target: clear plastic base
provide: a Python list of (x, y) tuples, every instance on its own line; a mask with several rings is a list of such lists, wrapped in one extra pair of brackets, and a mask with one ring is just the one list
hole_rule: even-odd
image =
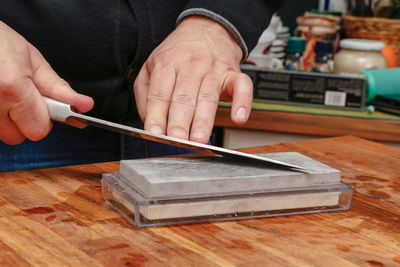
[(348, 210), (352, 196), (352, 190), (350, 185), (343, 183), (297, 188), (288, 188), (276, 190), (268, 190), (231, 194), (198, 195), (181, 198), (150, 198), (146, 197), (136, 188), (119, 178), (119, 173), (103, 174), (102, 183), (103, 197), (108, 202), (130, 222), (139, 228), (181, 224), (257, 218), (315, 213)]

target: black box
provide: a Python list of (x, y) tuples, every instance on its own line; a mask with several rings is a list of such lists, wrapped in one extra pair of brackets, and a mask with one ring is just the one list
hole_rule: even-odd
[(364, 109), (365, 105), (367, 82), (367, 77), (362, 75), (350, 74), (333, 74), (309, 72), (290, 71), (282, 70), (278, 71), (272, 70), (268, 70), (250, 66), (242, 65), (241, 67), (242, 71), (251, 77), (254, 87), (254, 101), (262, 101), (300, 105), (349, 109)]

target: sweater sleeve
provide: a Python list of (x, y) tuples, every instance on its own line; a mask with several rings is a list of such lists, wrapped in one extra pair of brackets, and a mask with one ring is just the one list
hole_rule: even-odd
[(178, 25), (185, 17), (193, 15), (198, 15), (205, 16), (218, 22), (228, 29), (238, 43), (242, 50), (243, 54), (243, 60), (245, 60), (250, 52), (255, 46), (261, 33), (266, 29), (274, 12), (283, 6), (286, 1), (284, 0), (237, 0), (233, 1), (225, 0), (190, 0), (186, 5), (183, 11), (179, 16), (177, 20)]

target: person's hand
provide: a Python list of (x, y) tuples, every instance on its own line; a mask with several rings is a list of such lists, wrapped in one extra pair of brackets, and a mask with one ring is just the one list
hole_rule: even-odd
[(68, 103), (75, 107), (78, 111), (83, 112), (89, 111), (93, 105), (93, 100), (89, 97), (81, 95), (72, 90), (68, 83), (59, 77), (43, 57), (40, 52), (15, 31), (0, 21), (0, 140), (8, 144), (15, 145), (21, 143), (27, 138), (34, 141), (44, 138), (49, 132), (52, 126), (45, 103), (41, 96), (47, 96), (63, 102)]
[(193, 16), (184, 19), (180, 24), (151, 54), (143, 66), (134, 84), (135, 97), (139, 114), (144, 123), (145, 130), (180, 138), (204, 143), (208, 142), (214, 123), (215, 116), (219, 100), (232, 102), (231, 118), (235, 123), (242, 124), (247, 121), (251, 109), (253, 90), (252, 81), (248, 76), (240, 72), (239, 64), (243, 56), (240, 47), (228, 31), (218, 23), (205, 17)]

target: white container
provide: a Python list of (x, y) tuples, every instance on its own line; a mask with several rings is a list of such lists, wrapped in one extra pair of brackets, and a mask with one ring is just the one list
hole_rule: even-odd
[(387, 67), (387, 63), (385, 58), (381, 52), (384, 49), (385, 45), (383, 42), (371, 40), (357, 39), (344, 39), (340, 41), (340, 46), (341, 50), (336, 54), (334, 59), (335, 71), (337, 73), (359, 73), (365, 70), (370, 69), (379, 69)]
[(272, 43), (276, 38), (276, 36), (274, 33), (266, 31), (264, 31), (262, 35), (261, 35), (255, 48), (251, 51), (250, 56), (251, 54), (256, 55), (260, 55), (264, 54), (264, 52)]

